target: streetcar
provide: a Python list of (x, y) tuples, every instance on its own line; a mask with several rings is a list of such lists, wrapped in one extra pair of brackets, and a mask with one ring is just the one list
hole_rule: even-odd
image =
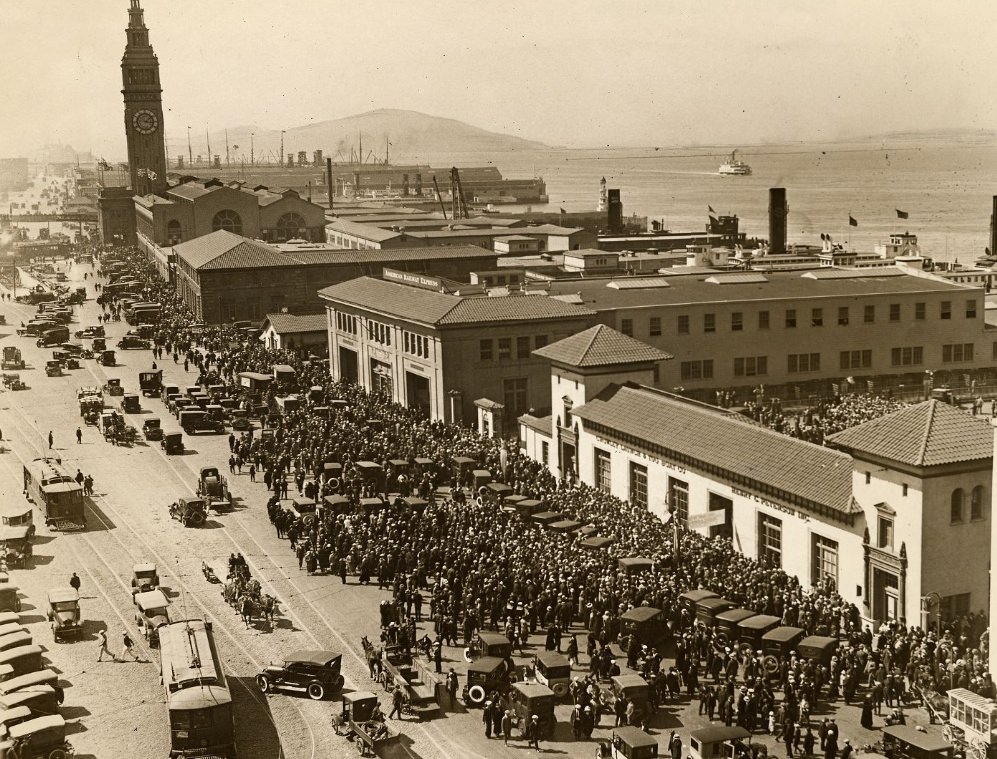
[(85, 525), (85, 516), (82, 486), (71, 477), (69, 471), (53, 458), (36, 458), (26, 464), (23, 469), (24, 489), (25, 495), (38, 509), (44, 513), (45, 523), (61, 530), (82, 529)]
[(161, 661), (161, 678), (164, 688), (170, 726), (171, 745), (169, 757), (174, 758), (201, 756), (224, 757), (228, 759), (236, 759), (232, 702), (232, 698), (211, 631), (211, 624), (199, 619), (190, 619), (163, 625), (158, 629)]

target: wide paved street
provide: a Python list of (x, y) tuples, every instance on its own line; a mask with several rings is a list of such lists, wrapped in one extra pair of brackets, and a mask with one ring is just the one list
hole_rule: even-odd
[[(332, 730), (331, 717), (340, 710), (339, 699), (317, 702), (291, 695), (263, 696), (253, 678), (262, 666), (299, 647), (342, 650), (346, 690), (378, 690), (387, 714), (390, 699), (369, 679), (359, 640), (363, 634), (376, 641), (379, 633), (378, 603), (389, 593), (332, 577), (301, 572), (286, 540), (278, 540), (266, 516), (264, 484), (251, 482), (248, 473), (228, 475), (228, 435), (185, 436), (186, 455), (167, 457), (157, 443), (118, 448), (103, 440), (96, 428), (81, 424), (75, 389), (118, 377), (128, 392), (138, 392), (137, 373), (152, 366), (151, 351), (118, 351), (116, 367), (104, 367), (91, 360), (62, 377), (45, 377), (44, 364), (52, 350), (35, 348), (33, 338), (17, 338), (14, 328), (34, 312), (34, 308), (4, 301), (0, 309), (7, 319), (0, 344), (21, 346), (29, 368), (20, 373), (29, 389), (0, 395), (0, 426), (5, 440), (0, 469), (0, 497), (12, 502), (20, 500), (22, 463), (47, 453), (47, 436), (52, 431), (55, 452), (69, 468), (94, 476), (96, 495), (87, 501), (88, 529), (79, 533), (53, 533), (40, 523), (33, 566), (12, 571), (12, 581), (21, 586), (26, 620), (64, 680), (70, 682), (63, 713), (74, 722), (71, 740), (82, 757), (166, 756), (169, 741), (163, 699), (158, 680), (158, 653), (141, 642), (139, 663), (97, 663), (96, 634), (103, 627), (115, 653), (120, 653), (122, 630), (137, 636), (129, 583), (134, 563), (155, 562), (177, 617), (211, 619), (224, 663), (233, 681), (240, 758), (346, 756), (356, 750)], [(526, 741), (485, 740), (479, 712), (462, 709), (426, 723), (390, 721), (408, 737), (400, 750), (423, 757), (508, 757), (520, 755)], [(278, 598), (281, 611), (274, 631), (258, 621), (250, 630), (201, 571), (205, 560), (223, 577), (228, 556), (241, 552), (264, 591)], [(167, 505), (179, 497), (194, 494), (199, 466), (214, 465), (225, 469), (237, 501), (233, 511), (212, 515), (203, 528), (186, 528), (168, 516)], [(74, 570), (82, 577), (84, 641), (54, 644), (43, 615), (46, 589), (65, 586)], [(650, 724), (663, 749), (672, 728), (686, 738), (689, 729), (709, 724), (697, 714), (696, 703), (684, 699), (661, 710)], [(595, 746), (572, 741), (568, 705), (560, 705), (556, 740), (544, 746), (548, 753), (590, 757)], [(177, 426), (160, 399), (142, 399), (142, 413), (127, 418), (139, 430), (144, 417), (158, 416), (167, 428)], [(859, 745), (876, 739), (857, 725), (858, 710), (850, 707), (840, 714), (843, 735)], [(186, 385), (197, 377), (165, 358), (165, 382)], [(91, 299), (78, 312), (70, 331), (96, 323), (97, 307)], [(108, 348), (129, 328), (122, 321), (108, 326)], [(460, 648), (445, 648), (444, 669), (462, 658)], [(80, 285), (91, 267), (74, 265), (69, 278)], [(594, 737), (607, 739), (612, 718), (605, 713)], [(544, 645), (541, 637), (535, 636), (526, 656)], [(82, 444), (76, 444), (76, 427), (82, 427)], [(759, 739), (774, 749), (771, 737)]]

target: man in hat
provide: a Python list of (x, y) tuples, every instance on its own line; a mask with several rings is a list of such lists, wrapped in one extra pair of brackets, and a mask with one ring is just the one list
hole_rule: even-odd
[(482, 710), (482, 720), (484, 724), (485, 735), (486, 739), (490, 739), (492, 735), (493, 716), (492, 715), (493, 710), (492, 701), (486, 701)]
[(513, 714), (512, 710), (507, 710), (502, 714), (501, 727), (505, 745), (508, 745), (508, 742), (511, 736), (511, 731), (513, 727)]
[(540, 750), (540, 727), (538, 714), (532, 714), (529, 722), (526, 727), (527, 747), (535, 747), (538, 753)]
[(849, 739), (844, 740), (844, 746), (840, 755), (840, 759), (849, 759), (852, 753), (853, 749)]

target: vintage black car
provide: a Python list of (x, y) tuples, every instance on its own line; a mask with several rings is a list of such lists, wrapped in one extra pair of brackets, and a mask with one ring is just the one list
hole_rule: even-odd
[(291, 691), (305, 693), (313, 700), (320, 700), (333, 693), (340, 691), (344, 684), (344, 678), (341, 673), (341, 654), (324, 650), (298, 650), (287, 655), (281, 664), (272, 664), (264, 669), (256, 678), (260, 690), (265, 693), (277, 691)]
[(196, 498), (188, 498), (182, 497), (168, 507), (171, 518), (176, 518), (185, 526), (200, 526), (206, 521), (206, 506), (203, 500)]
[(130, 335), (125, 335), (118, 341), (117, 346), (120, 349), (147, 349), (151, 347), (149, 341), (145, 339)]

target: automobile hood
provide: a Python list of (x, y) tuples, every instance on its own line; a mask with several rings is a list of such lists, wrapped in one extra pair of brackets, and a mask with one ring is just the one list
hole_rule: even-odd
[(55, 618), (60, 624), (62, 626), (72, 625), (77, 623), (77, 616), (75, 612), (67, 611), (59, 611), (55, 613)]

